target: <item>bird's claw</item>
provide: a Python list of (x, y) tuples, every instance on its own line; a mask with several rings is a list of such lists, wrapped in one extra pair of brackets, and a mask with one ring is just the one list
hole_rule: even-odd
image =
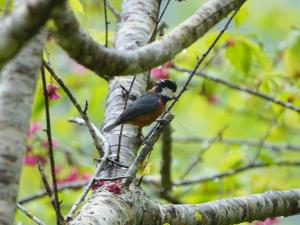
[(162, 125), (165, 125), (169, 123), (169, 121), (165, 119), (158, 119), (155, 121)]

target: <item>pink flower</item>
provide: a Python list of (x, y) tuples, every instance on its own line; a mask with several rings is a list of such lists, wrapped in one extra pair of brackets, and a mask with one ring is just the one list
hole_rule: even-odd
[(29, 138), (30, 137), (34, 134), (32, 133), (34, 133), (42, 128), (41, 124), (38, 122), (33, 122), (30, 127), (28, 131)]
[(91, 187), (92, 191), (93, 190), (97, 189), (103, 186), (106, 190), (112, 193), (117, 194), (121, 194), (121, 181), (119, 180), (111, 182), (108, 182), (103, 180), (99, 180), (95, 182), (94, 183)]
[(92, 184), (91, 189), (94, 190), (95, 190), (103, 186), (104, 184), (105, 186), (107, 182), (103, 180), (99, 180), (97, 181), (96, 181)]
[(23, 163), (28, 166), (35, 166), (37, 163), (37, 161), (40, 161), (42, 165), (45, 165), (47, 160), (46, 159), (44, 156), (40, 155), (31, 155), (29, 156), (25, 156), (23, 160)]
[[(49, 148), (49, 144), (48, 139), (44, 140), (42, 143), (42, 147), (46, 148), (47, 150)], [(58, 147), (58, 141), (54, 140), (52, 140), (52, 144), (53, 148), (54, 149)]]
[(256, 220), (255, 225), (268, 225), (279, 224), (280, 222), (280, 218), (278, 217), (274, 217), (276, 218), (267, 218), (266, 220), (262, 221), (257, 221)]
[(89, 173), (85, 172), (86, 173), (83, 173), (81, 178), (83, 179), (81, 180), (88, 181), (89, 181), (91, 177), (91, 175)]
[(150, 73), (153, 80), (155, 80), (168, 79), (169, 77), (169, 68), (173, 66), (173, 63), (170, 61), (167, 62), (161, 66), (159, 67), (153, 68)]
[(57, 93), (58, 86), (52, 83), (50, 83), (46, 88), (47, 95), (49, 100), (56, 100), (60, 98), (60, 96), (58, 92)]
[(121, 182), (119, 181), (115, 181), (110, 183), (106, 186), (106, 189), (110, 192), (114, 193), (115, 194), (119, 194), (117, 195), (121, 194)]

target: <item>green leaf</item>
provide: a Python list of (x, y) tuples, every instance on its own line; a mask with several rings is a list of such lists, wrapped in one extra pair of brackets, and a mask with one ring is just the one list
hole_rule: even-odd
[(70, 4), (72, 9), (76, 12), (81, 14), (85, 14), (83, 6), (80, 1), (81, 0), (70, 0)]
[(299, 77), (300, 71), (300, 66), (299, 62), (300, 54), (300, 32), (294, 32), (291, 38), (289, 45), (285, 51), (284, 54), (284, 63), (290, 75)]
[(242, 7), (234, 18), (234, 23), (235, 27), (239, 27), (242, 22), (245, 21), (248, 16), (248, 10), (245, 6), (243, 7)]
[(197, 221), (201, 222), (203, 219), (202, 214), (198, 211), (196, 211), (194, 215), (196, 221)]

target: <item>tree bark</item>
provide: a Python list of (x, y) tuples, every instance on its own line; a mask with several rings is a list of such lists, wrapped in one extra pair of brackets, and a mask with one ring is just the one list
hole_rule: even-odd
[[(29, 123), (31, 116), (31, 111), (36, 84), (37, 78), (37, 72), (40, 67), (41, 63), (42, 47), (46, 37), (46, 32), (43, 31), (24, 46), (22, 50), (8, 63), (3, 68), (0, 72), (0, 175), (0, 225), (9, 225), (13, 223), (13, 219), (16, 206), (16, 200), (18, 192), (19, 181), (23, 157), (25, 152)], [(23, 0), (17, 0), (14, 4), (24, 4)]]
[(1, 36), (0, 43), (0, 69), (12, 58), (16, 55), (21, 48), (36, 34), (49, 17), (53, 8), (58, 4), (62, 4), (65, 0), (36, 0), (34, 1), (29, 1), (25, 4), (19, 3), (20, 6), (16, 7), (12, 14), (8, 16), (6, 16), (0, 20), (0, 32)]
[[(136, 43), (132, 40), (127, 45), (131, 47), (112, 49), (106, 48), (98, 43), (87, 33), (83, 30), (69, 7), (65, 7), (55, 13), (54, 19), (58, 30), (55, 33), (58, 43), (67, 51), (69, 55), (88, 68), (92, 70), (99, 75), (107, 79), (113, 75), (117, 76), (146, 71), (171, 59), (185, 48), (189, 46), (201, 37), (211, 28), (220, 21), (233, 10), (237, 8), (245, 2), (245, 0), (209, 0), (204, 5), (185, 21), (163, 38), (152, 43), (136, 49), (136, 46), (141, 46), (145, 41), (140, 42), (141, 37), (138, 33), (129, 35), (132, 37), (136, 35)], [(123, 17), (137, 12), (131, 11), (123, 13)], [(132, 19), (136, 21), (135, 25), (140, 24), (136, 19), (140, 18), (136, 16)], [(135, 32), (142, 31), (142, 29), (136, 29)], [(145, 10), (142, 8), (135, 8), (138, 10)], [(144, 29), (148, 29), (146, 23)], [(123, 36), (130, 34), (119, 34)], [(129, 30), (133, 31), (132, 26)], [(147, 20), (149, 20), (149, 14)]]
[(79, 224), (106, 225), (160, 225), (164, 224), (179, 225), (230, 225), (248, 221), (261, 220), (271, 217), (275, 217), (279, 215), (286, 216), (297, 214), (300, 212), (300, 189), (285, 191), (272, 191), (260, 194), (221, 200), (200, 204), (193, 205), (189, 204), (177, 205), (162, 205), (155, 203), (148, 198), (143, 191), (135, 188), (134, 189), (121, 195), (115, 195), (104, 190), (94, 193), (94, 195), (82, 209), (78, 217), (70, 224), (75, 225)]

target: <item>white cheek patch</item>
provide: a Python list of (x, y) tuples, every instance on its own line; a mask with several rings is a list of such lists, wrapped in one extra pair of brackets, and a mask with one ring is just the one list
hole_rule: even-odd
[(174, 93), (171, 89), (164, 87), (166, 88), (162, 88), (162, 90), (160, 94), (160, 95), (165, 96), (169, 98), (173, 98), (174, 97)]

